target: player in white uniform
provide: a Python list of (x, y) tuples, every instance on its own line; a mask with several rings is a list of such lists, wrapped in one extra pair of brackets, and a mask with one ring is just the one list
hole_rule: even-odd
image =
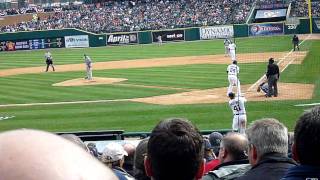
[(227, 97), (229, 94), (229, 93), (233, 92), (233, 87), (236, 86), (237, 88), (237, 94), (240, 95), (241, 95), (240, 82), (238, 78), (239, 71), (239, 67), (237, 65), (237, 61), (233, 61), (233, 63), (228, 66), (227, 69), (229, 85), (227, 92)]
[(231, 92), (230, 94), (229, 92), (229, 99), (230, 97), (229, 105), (233, 113), (233, 118), (232, 129), (235, 131), (239, 131), (239, 132), (244, 134), (245, 132), (247, 119), (246, 114), (245, 105), (246, 99), (243, 97), (238, 97), (240, 96), (235, 97), (235, 94)]
[(225, 53), (225, 57), (229, 55), (229, 44), (231, 43), (229, 39), (227, 37), (224, 41)]
[(230, 56), (232, 61), (236, 61), (236, 44), (231, 41), (231, 42), (228, 47), (229, 49)]
[(161, 44), (162, 46), (162, 36), (160, 35), (157, 37), (159, 47)]
[(87, 74), (85, 78), (85, 79), (92, 80), (92, 62), (90, 57), (85, 54), (84, 53), (84, 57), (85, 61), (84, 59), (86, 66), (86, 74)]

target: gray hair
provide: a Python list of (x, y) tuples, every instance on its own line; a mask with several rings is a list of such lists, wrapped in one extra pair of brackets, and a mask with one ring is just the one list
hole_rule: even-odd
[(286, 156), (288, 151), (288, 131), (286, 127), (281, 123), (277, 120), (272, 118), (264, 118), (266, 119), (257, 120), (250, 124), (249, 128), (246, 131), (247, 136), (249, 141), (249, 144), (253, 144), (256, 148), (258, 157), (262, 157), (264, 155), (268, 153), (280, 153)]

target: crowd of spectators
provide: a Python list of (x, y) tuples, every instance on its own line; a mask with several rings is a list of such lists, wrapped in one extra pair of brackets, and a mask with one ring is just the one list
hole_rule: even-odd
[(106, 32), (112, 32), (150, 30), (169, 29), (195, 26), (214, 25), (219, 25), (235, 23), (243, 23), (248, 15), (252, 4), (254, 0), (216, 0), (212, 1), (206, 0), (180, 0), (176, 1), (164, 0), (140, 0), (135, 2), (131, 1), (109, 1), (104, 4), (98, 5), (82, 5), (76, 10), (63, 10), (55, 13), (47, 19), (35, 21), (24, 22), (14, 25), (7, 26), (1, 28), (1, 32), (41, 30), (67, 28), (77, 28), (88, 31), (97, 33)]
[[(320, 132), (320, 105), (306, 112), (298, 119), (293, 133), (289, 133), (285, 125), (275, 119), (267, 118), (253, 121), (247, 129), (245, 134), (230, 132), (224, 135), (214, 132), (208, 136), (202, 136), (196, 126), (186, 119), (178, 118), (170, 118), (159, 122), (152, 131), (150, 136), (140, 141), (137, 146), (128, 142), (124, 144), (109, 142), (100, 153), (92, 142), (86, 145), (81, 139), (72, 134), (63, 134), (59, 137), (49, 133), (40, 131), (23, 129), (0, 133), (0, 146), (6, 148), (0, 148), (0, 172), (5, 180), (23, 179), (27, 180), (50, 179), (91, 179), (150, 180), (216, 180), (221, 179), (254, 180), (259, 179), (280, 180), (320, 179), (320, 142), (318, 136)], [(208, 164), (213, 161), (217, 162), (210, 170), (206, 170)], [(213, 149), (219, 144), (219, 153), (215, 154)], [(292, 158), (288, 153), (292, 147)]]
[[(295, 1), (291, 0), (286, 1), (282, 0), (270, 1), (254, 0), (180, 0), (175, 1), (169, 0), (138, 0), (134, 1), (109, 1), (102, 4), (88, 4), (65, 6), (58, 8), (45, 8), (37, 7), (29, 9), (22, 8), (18, 10), (12, 9), (4, 10), (0, 11), (0, 15), (11, 15), (36, 12), (55, 12), (48, 19), (34, 20), (27, 22), (21, 22), (17, 24), (1, 27), (1, 32), (29, 31), (38, 30), (45, 30), (67, 28), (76, 28), (96, 33), (127, 32), (133, 31), (171, 29), (176, 28), (231, 24), (244, 23), (248, 15), (253, 4), (257, 6), (274, 6), (292, 3), (291, 15), (295, 17), (304, 17), (308, 15), (308, 6), (305, 0), (299, 0)], [(312, 2), (312, 10), (313, 16), (320, 17), (320, 2)]]

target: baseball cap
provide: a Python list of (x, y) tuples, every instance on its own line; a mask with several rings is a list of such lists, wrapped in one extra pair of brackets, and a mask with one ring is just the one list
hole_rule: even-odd
[(108, 143), (103, 151), (101, 158), (101, 161), (107, 163), (114, 162), (120, 160), (125, 156), (129, 156), (128, 155), (127, 153), (121, 145), (117, 143), (111, 142), (112, 143)]
[(212, 132), (209, 136), (209, 140), (211, 144), (211, 146), (212, 146), (215, 153), (217, 154), (219, 151), (220, 144), (223, 137), (223, 136), (221, 133), (217, 132)]

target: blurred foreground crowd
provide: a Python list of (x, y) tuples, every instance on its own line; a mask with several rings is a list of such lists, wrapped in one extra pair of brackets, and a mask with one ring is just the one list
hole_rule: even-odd
[(108, 143), (100, 153), (93, 143), (85, 144), (77, 136), (70, 134), (64, 134), (59, 136), (46, 132), (34, 130), (16, 130), (0, 133), (0, 169), (1, 179), (12, 180), (22, 179), (27, 180), (53, 179), (58, 180), (66, 179), (99, 180), (106, 179), (111, 180), (115, 179), (126, 180), (200, 180), (232, 179), (245, 180), (295, 180), (320, 179), (320, 137), (320, 107), (315, 107), (302, 114), (297, 121), (293, 133), (288, 133), (287, 129), (280, 121), (270, 118), (260, 119), (252, 122), (244, 134), (230, 132), (224, 135), (214, 132), (208, 136), (202, 136), (194, 125), (186, 119), (178, 118), (172, 118), (161, 121), (155, 126), (149, 137), (141, 140), (137, 146), (129, 143), (122, 144), (114, 142)]

